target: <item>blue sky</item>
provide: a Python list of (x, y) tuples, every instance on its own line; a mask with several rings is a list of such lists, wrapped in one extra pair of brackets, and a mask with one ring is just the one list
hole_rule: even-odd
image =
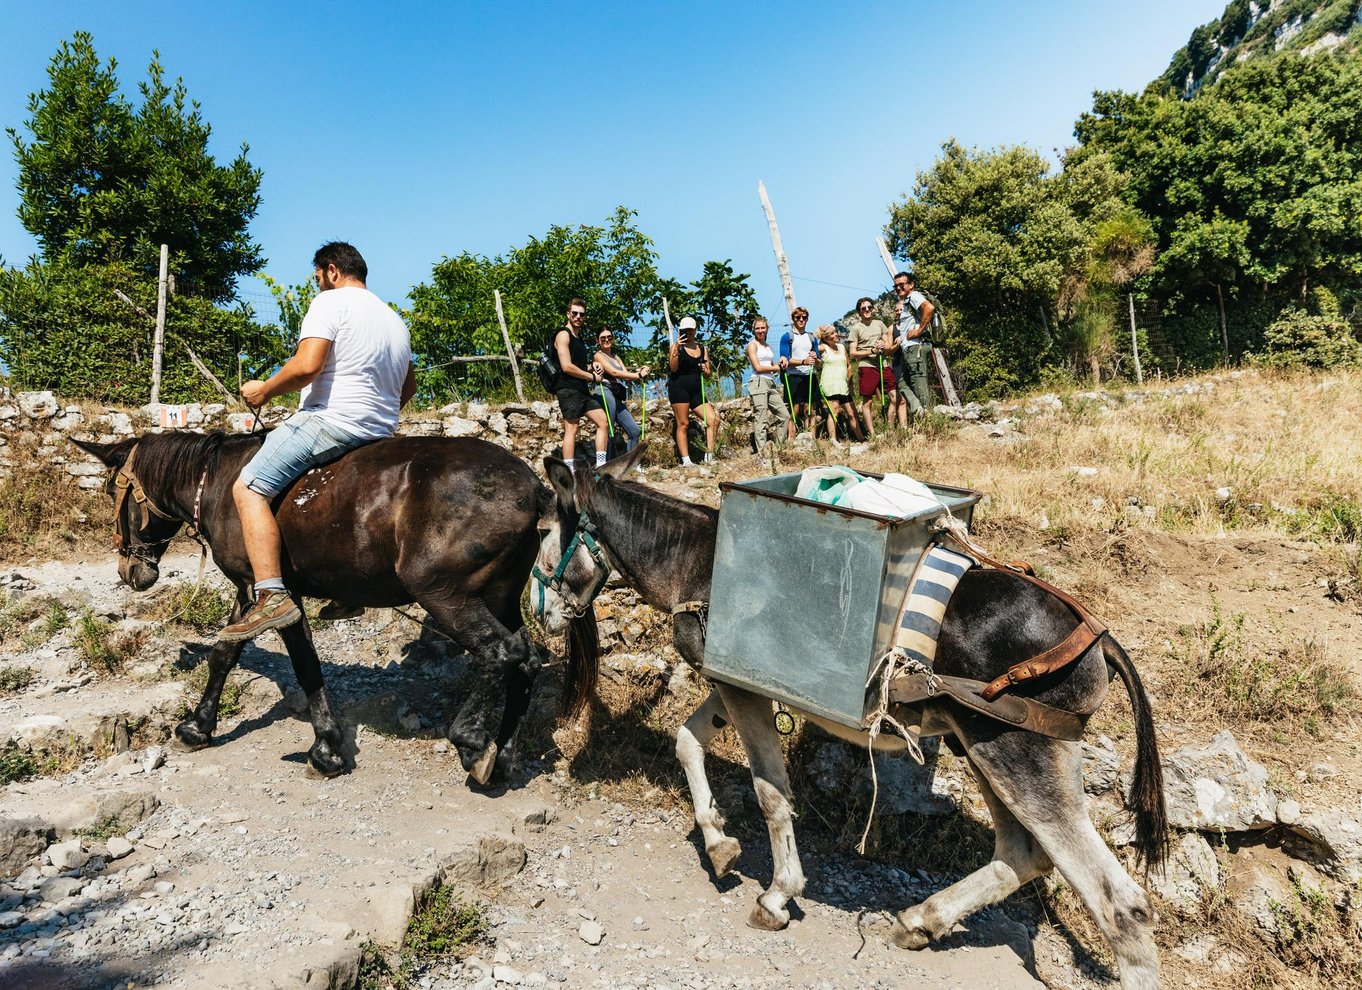
[[(394, 3), (367, 6), (272, 3), (7, 3), (13, 11), (0, 38), (0, 125), (22, 129), (28, 94), (46, 85), (46, 67), (60, 40), (88, 29), (101, 56), (117, 58), (123, 87), (134, 90), (156, 48), (170, 77), (182, 76), (214, 130), (213, 151), (226, 162), (244, 140), (263, 175), (263, 204), (251, 228), (274, 276), (294, 283), (308, 276), (310, 254), (324, 239), (350, 239), (370, 262), (370, 288), (399, 305), (442, 257), (469, 251), (493, 255), (557, 224), (599, 224), (620, 203), (637, 210), (639, 227), (656, 240), (663, 273), (691, 281), (707, 259), (732, 259), (775, 324), (785, 323), (781, 291), (756, 187), (763, 179), (774, 202), (799, 301), (822, 323), (840, 316), (862, 292), (882, 290), (888, 281), (873, 244), (889, 211), (950, 137), (981, 148), (1021, 142), (1048, 152), (1072, 142), (1071, 126), (1096, 89), (1139, 89), (1162, 71), (1194, 27), (1219, 15), (1225, 0), (845, 3), (524, 4)], [(36, 252), (36, 243), (18, 222), (13, 156), (0, 155), (0, 257), (15, 266)], [(249, 280), (242, 293), (268, 316), (273, 312), (260, 282)]]

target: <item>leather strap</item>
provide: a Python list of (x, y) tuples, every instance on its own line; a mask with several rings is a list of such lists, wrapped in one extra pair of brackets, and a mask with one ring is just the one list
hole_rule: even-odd
[(1017, 561), (1005, 563), (989, 555), (971, 541), (963, 538), (952, 529), (943, 529), (941, 535), (959, 544), (967, 553), (994, 568), (1008, 570), (1057, 598), (1067, 606), (1079, 620), (1079, 625), (1060, 643), (1037, 656), (1015, 665), (986, 685), (980, 693), (983, 699), (991, 702), (1009, 687), (1053, 673), (1078, 660), (1107, 632), (1107, 628), (1070, 595), (1036, 576), (1032, 567), (1024, 562)]
[(1074, 714), (1026, 697), (1009, 695), (989, 700), (984, 693), (985, 683), (968, 678), (920, 673), (914, 673), (894, 678), (890, 685), (888, 698), (894, 704), (912, 705), (936, 698), (947, 697), (973, 712), (1017, 728), (1065, 741), (1077, 741), (1082, 738), (1087, 716)]

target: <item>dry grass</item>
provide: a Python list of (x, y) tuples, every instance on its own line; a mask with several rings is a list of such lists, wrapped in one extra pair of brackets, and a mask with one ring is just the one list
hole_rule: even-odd
[[(112, 502), (100, 491), (88, 492), (78, 488), (65, 472), (38, 455), (34, 434), (20, 432), (11, 435), (11, 444), (0, 451), (12, 463), (8, 476), (0, 480), (0, 563), (11, 563), (30, 556), (49, 557), (69, 553), (74, 549), (92, 546), (112, 532)], [(64, 440), (57, 450), (64, 456), (82, 456)]]

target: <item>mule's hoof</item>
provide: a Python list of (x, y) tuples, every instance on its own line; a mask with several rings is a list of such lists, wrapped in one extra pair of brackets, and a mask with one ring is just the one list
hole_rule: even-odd
[(343, 759), (329, 748), (315, 745), (308, 753), (309, 764), (314, 771), (326, 778), (333, 778), (343, 773), (345, 766)]
[(758, 900), (748, 918), (746, 923), (752, 928), (774, 932), (783, 930), (789, 923), (789, 912), (782, 909), (778, 915), (770, 911)]
[(488, 743), (488, 748), (477, 759), (469, 770), (469, 777), (480, 786), (486, 786), (491, 779), (495, 766), (498, 749), (496, 742)]
[(202, 749), (211, 745), (212, 739), (211, 734), (203, 732), (194, 722), (187, 720), (178, 724), (174, 733), (177, 740), (185, 749), (192, 751)]
[(741, 847), (738, 841), (730, 837), (726, 837), (705, 850), (715, 874), (716, 878), (723, 878), (732, 872), (741, 854)]
[(918, 927), (908, 927), (900, 921), (895, 923), (891, 935), (891, 939), (895, 945), (903, 949), (916, 950), (924, 949), (930, 944), (931, 938), (927, 931)]

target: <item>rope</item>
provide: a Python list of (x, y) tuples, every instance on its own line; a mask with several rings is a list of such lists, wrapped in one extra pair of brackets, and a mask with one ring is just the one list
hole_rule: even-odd
[(913, 733), (889, 713), (890, 704), (889, 695), (891, 682), (900, 674), (924, 673), (934, 687), (936, 679), (932, 671), (921, 663), (908, 657), (896, 647), (886, 652), (876, 664), (866, 684), (867, 689), (879, 678), (877, 708), (871, 713), (867, 741), (872, 779), (872, 802), (863, 834), (857, 848), (858, 853), (863, 855), (873, 819), (878, 797), (878, 782), (874, 756), (874, 743), (886, 723), (904, 739), (910, 755), (920, 766), (926, 761)]

